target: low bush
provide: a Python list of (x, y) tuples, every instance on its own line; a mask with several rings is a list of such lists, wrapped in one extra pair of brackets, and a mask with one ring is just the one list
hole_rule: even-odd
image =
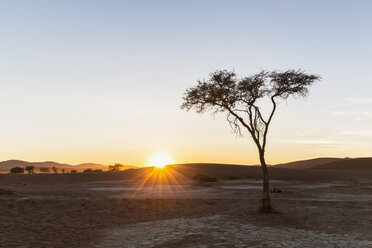
[(199, 182), (203, 183), (208, 182), (217, 182), (217, 178), (211, 177), (210, 177), (206, 175), (199, 174), (199, 175), (194, 176), (192, 179)]
[(46, 167), (43, 167), (39, 168), (39, 171), (42, 173), (49, 173), (50, 171), (50, 169)]

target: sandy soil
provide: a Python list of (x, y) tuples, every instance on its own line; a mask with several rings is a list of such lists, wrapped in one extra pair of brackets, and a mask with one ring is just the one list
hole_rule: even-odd
[(0, 180), (0, 247), (164, 247), (357, 247), (372, 247), (372, 178), (365, 177), (331, 180), (272, 180), (271, 188), (280, 188), (282, 193), (272, 194), (273, 204), (278, 213), (266, 215), (257, 213), (258, 202), (261, 196), (261, 181), (253, 179), (223, 180), (208, 185), (196, 186), (189, 180), (162, 185), (143, 184), (143, 179), (134, 180), (124, 179), (118, 181), (117, 177), (99, 176), (95, 178), (104, 180), (82, 180), (81, 184), (70, 179), (57, 181), (50, 180), (38, 181), (40, 177), (35, 176), (7, 178), (5, 174)]

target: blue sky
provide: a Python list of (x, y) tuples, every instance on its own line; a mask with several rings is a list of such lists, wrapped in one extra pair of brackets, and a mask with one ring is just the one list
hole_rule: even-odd
[(248, 75), (262, 69), (276, 69), (301, 68), (310, 73), (321, 74), (323, 81), (311, 89), (310, 96), (305, 100), (291, 100), (281, 105), (270, 132), (268, 162), (274, 163), (319, 156), (370, 156), (372, 131), (372, 99), (370, 95), (372, 80), (372, 3), (367, 1), (0, 1), (0, 115), (0, 159), (51, 160), (73, 163), (91, 161), (103, 163), (117, 162), (144, 165), (152, 154), (161, 151), (169, 153), (175, 162), (225, 162), (251, 164), (257, 162), (255, 148), (248, 138), (235, 138), (222, 115), (213, 118), (179, 110), (184, 90), (216, 69), (234, 69), (240, 76)]

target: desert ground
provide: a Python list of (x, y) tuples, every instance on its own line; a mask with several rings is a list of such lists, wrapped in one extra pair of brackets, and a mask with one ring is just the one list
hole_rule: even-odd
[[(280, 189), (282, 193), (272, 193), (272, 204), (277, 213), (272, 214), (261, 214), (257, 212), (259, 199), (261, 198), (261, 172), (259, 167), (250, 167), (223, 165), (174, 165), (162, 169), (150, 168), (111, 172), (65, 174), (0, 175), (0, 247), (7, 247), (150, 247), (332, 247), (372, 247), (372, 169), (303, 169), (271, 168), (271, 189)], [(219, 178), (217, 182), (201, 183), (191, 179), (197, 173)]]

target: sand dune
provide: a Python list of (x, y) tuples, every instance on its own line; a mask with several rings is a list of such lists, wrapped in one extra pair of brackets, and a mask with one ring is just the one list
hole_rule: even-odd
[(354, 158), (356, 159), (351, 159), (336, 161), (331, 162), (322, 164), (320, 165), (314, 166), (311, 168), (318, 169), (372, 169), (372, 158)]
[[(372, 168), (372, 158), (338, 158), (327, 157), (323, 158), (317, 158), (305, 160), (295, 161), (287, 163), (278, 164), (270, 166), (271, 169), (275, 168), (274, 171), (279, 168), (294, 169), (337, 169)], [(187, 174), (193, 174), (195, 170), (202, 174), (212, 174), (218, 177), (226, 177), (239, 175), (240, 171), (245, 177), (247, 174), (257, 174), (258, 171), (261, 170), (259, 165), (254, 166), (210, 163), (190, 163), (186, 164), (177, 164), (167, 166), (170, 168), (181, 170)], [(18, 166), (18, 167), (35, 166), (36, 168), (45, 167), (52, 168), (52, 167), (68, 169), (75, 169), (80, 170), (88, 168), (97, 169), (107, 169), (107, 165), (92, 163), (85, 163), (76, 165), (72, 165), (63, 163), (59, 163), (51, 161), (39, 162), (30, 162), (19, 160), (9, 160), (0, 162), (0, 171), (8, 172), (10, 168)], [(125, 169), (137, 168), (139, 167), (125, 165)]]
[(347, 160), (350, 158), (337, 158), (325, 157), (323, 158), (317, 158), (304, 160), (296, 161), (274, 165), (276, 167), (283, 168), (287, 168), (302, 169), (313, 168), (314, 166), (318, 166), (324, 164), (332, 162), (335, 162)]
[[(206, 175), (210, 177), (215, 177), (219, 179), (228, 179), (232, 178), (243, 179), (255, 179), (260, 180), (262, 177), (262, 169), (258, 166), (250, 166), (219, 164), (201, 164), (188, 164), (168, 165), (165, 170), (160, 170), (153, 167), (145, 167), (136, 169), (132, 169), (116, 172), (102, 172), (82, 173), (70, 174), (72, 173), (60, 174), (35, 174), (31, 175), (21, 174), (0, 174), (0, 180), (4, 183), (24, 183), (29, 184), (52, 185), (71, 183), (75, 183), (112, 180), (147, 180), (147, 184), (171, 184), (190, 180), (197, 175)], [(269, 171), (271, 179), (290, 180), (315, 181), (343, 180), (350, 178), (372, 178), (372, 170), (365, 170), (355, 169), (348, 167), (345, 169), (330, 169), (326, 168), (316, 169), (295, 169), (275, 167), (270, 167)]]
[(357, 169), (372, 169), (372, 158), (317, 158), (313, 159), (305, 160), (291, 162), (283, 164), (274, 165), (273, 167), (277, 168), (281, 168), (304, 169), (352, 169), (350, 170)]
[(76, 165), (72, 165), (63, 163), (58, 163), (53, 161), (37, 162), (31, 162), (19, 160), (6, 160), (8, 161), (4, 161), (0, 162), (0, 170), (8, 170), (11, 168), (15, 167), (19, 167), (34, 166), (38, 168), (41, 167), (46, 167), (50, 168), (54, 167), (59, 168), (75, 169), (90, 168), (94, 169), (96, 168), (100, 168), (107, 167), (107, 165), (98, 164), (94, 163), (85, 163)]

